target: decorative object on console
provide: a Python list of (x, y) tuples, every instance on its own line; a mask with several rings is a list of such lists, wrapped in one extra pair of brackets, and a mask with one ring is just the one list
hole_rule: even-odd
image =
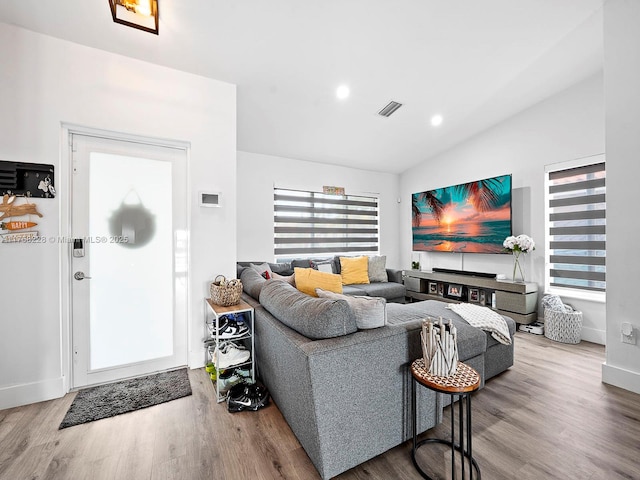
[(469, 291), (469, 296), (468, 300), (471, 302), (479, 303), (479, 290), (474, 288), (470, 288)]
[[(525, 282), (525, 277), (523, 267), (520, 263), (520, 255), (532, 252), (535, 248), (535, 243), (533, 239), (527, 235), (522, 234), (517, 236), (509, 236), (504, 240), (503, 245), (506, 250), (512, 252), (514, 256), (514, 265), (512, 277), (513, 282), (518, 281)], [(519, 280), (516, 279), (517, 270), (520, 274)]]
[(449, 284), (448, 286), (447, 295), (452, 297), (461, 298), (463, 293), (463, 290), (462, 285), (453, 284)]
[(456, 328), (450, 319), (448, 324), (444, 324), (441, 316), (436, 324), (429, 316), (428, 318), (422, 321), (421, 342), (425, 365), (428, 366), (428, 370), (432, 375), (441, 376), (448, 376), (455, 375), (458, 364), (457, 335)]

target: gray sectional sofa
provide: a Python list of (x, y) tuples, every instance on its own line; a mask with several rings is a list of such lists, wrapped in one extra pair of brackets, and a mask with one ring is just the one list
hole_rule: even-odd
[[(406, 288), (403, 283), (402, 270), (386, 268), (388, 281), (384, 282), (375, 282), (367, 284), (349, 285), (343, 286), (343, 293), (347, 295), (359, 295), (381, 297), (385, 298), (387, 302), (404, 303), (405, 301)], [(339, 257), (331, 257), (333, 258), (320, 260), (304, 259), (296, 259), (290, 262), (274, 263), (268, 263), (272, 271), (280, 275), (288, 276), (294, 274), (294, 267), (307, 268), (311, 268), (313, 261), (324, 263), (331, 263), (334, 273), (340, 273), (340, 264)], [(237, 262), (237, 274), (240, 279), (241, 270), (252, 265), (258, 265), (266, 263), (264, 262)]]
[[(278, 280), (265, 280), (253, 269), (238, 267), (244, 288), (243, 299), (255, 308), (256, 373), (270, 391), (271, 396), (323, 479), (329, 479), (402, 443), (411, 437), (410, 363), (422, 355), (419, 338), (422, 319), (429, 315), (452, 319), (458, 330), (459, 359), (479, 371), (483, 382), (513, 365), (513, 345), (507, 346), (498, 343), (488, 334), (471, 326), (437, 300), (407, 304), (387, 303), (387, 325), (376, 329), (358, 330), (347, 301), (311, 297), (300, 292), (287, 282)], [(423, 432), (440, 423), (445, 399), (426, 389), (418, 388), (418, 431)], [(512, 339), (515, 332), (515, 322), (506, 317)]]

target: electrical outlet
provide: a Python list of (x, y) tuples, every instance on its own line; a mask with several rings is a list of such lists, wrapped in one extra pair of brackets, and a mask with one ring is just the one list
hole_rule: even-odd
[(635, 335), (633, 332), (631, 335), (626, 335), (622, 334), (621, 337), (622, 344), (623, 343), (635, 345), (636, 344), (636, 340)]
[(636, 343), (636, 339), (635, 330), (631, 324), (627, 322), (621, 323), (621, 342), (623, 343), (635, 345)]

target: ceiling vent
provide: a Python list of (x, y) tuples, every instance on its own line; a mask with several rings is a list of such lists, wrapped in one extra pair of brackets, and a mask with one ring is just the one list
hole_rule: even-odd
[(391, 116), (394, 112), (402, 106), (402, 104), (394, 101), (390, 101), (389, 103), (378, 112), (378, 114), (382, 116), (387, 117)]

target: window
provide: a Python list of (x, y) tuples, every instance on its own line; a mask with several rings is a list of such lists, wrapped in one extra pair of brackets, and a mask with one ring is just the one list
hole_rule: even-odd
[(604, 155), (588, 158), (588, 163), (578, 162), (572, 164), (552, 165), (547, 167), (546, 207), (547, 211), (546, 288), (549, 292), (584, 298), (604, 298), (606, 290), (606, 189), (605, 185), (606, 173)]
[(279, 189), (274, 190), (274, 236), (275, 256), (289, 258), (301, 255), (352, 253), (377, 253), (379, 249), (378, 208), (378, 199), (374, 197), (367, 197), (347, 195), (341, 196), (311, 192)]

